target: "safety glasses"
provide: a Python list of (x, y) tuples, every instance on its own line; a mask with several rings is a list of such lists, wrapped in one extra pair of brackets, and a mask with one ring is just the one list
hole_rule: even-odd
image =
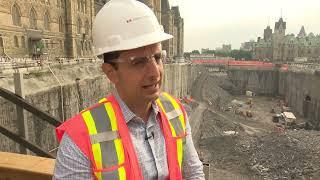
[(131, 57), (124, 59), (119, 59), (111, 60), (111, 62), (116, 63), (127, 63), (133, 66), (134, 67), (141, 68), (146, 66), (150, 61), (154, 59), (157, 64), (159, 64), (166, 59), (166, 55), (167, 55), (165, 50), (162, 50), (161, 52), (153, 54), (154, 55), (149, 56), (135, 57)]

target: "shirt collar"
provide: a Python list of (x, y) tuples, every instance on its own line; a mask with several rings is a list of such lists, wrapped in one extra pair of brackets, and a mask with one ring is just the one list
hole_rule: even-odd
[[(137, 115), (133, 113), (125, 103), (120, 97), (117, 91), (115, 90), (113, 93), (114, 96), (118, 103), (120, 107), (124, 118), (126, 123), (127, 123), (131, 120), (138, 117)], [(152, 101), (152, 112), (156, 114), (156, 116), (159, 112), (159, 108), (155, 102), (156, 101)]]

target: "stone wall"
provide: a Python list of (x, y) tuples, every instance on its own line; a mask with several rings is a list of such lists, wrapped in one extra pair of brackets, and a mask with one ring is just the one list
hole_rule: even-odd
[[(68, 119), (77, 113), (81, 110), (98, 102), (98, 100), (106, 96), (113, 88), (113, 87), (102, 73), (101, 75), (94, 78), (76, 81), (63, 86), (62, 90), (63, 94), (63, 98), (62, 99), (60, 86), (47, 89), (49, 90), (40, 91), (34, 94), (30, 94), (26, 96), (26, 100), (40, 109), (49, 113), (59, 119)], [(191, 86), (191, 65), (185, 64), (171, 64), (169, 65), (165, 65), (165, 73), (163, 85), (163, 90), (166, 91), (179, 98), (187, 95)], [(54, 127), (40, 120), (29, 112), (26, 112), (26, 116), (28, 121), (29, 137), (30, 141), (40, 146), (46, 150), (52, 150), (58, 146), (54, 131)], [(0, 124), (17, 133), (16, 116), (16, 110), (15, 105), (0, 97)], [(19, 152), (19, 146), (15, 143), (0, 133), (0, 151)], [(63, 101), (63, 111), (60, 109)]]

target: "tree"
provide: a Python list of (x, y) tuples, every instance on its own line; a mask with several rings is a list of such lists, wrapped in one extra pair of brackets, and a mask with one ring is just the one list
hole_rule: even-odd
[(239, 50), (233, 50), (230, 52), (230, 56), (236, 59), (236, 60), (240, 60), (242, 59), (247, 60), (251, 60), (252, 58), (252, 53), (247, 51)]
[(193, 54), (200, 54), (199, 50), (194, 50), (190, 53)]

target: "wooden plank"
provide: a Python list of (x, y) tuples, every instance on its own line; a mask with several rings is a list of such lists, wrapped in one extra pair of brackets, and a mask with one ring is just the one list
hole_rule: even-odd
[(55, 160), (53, 159), (34, 156), (29, 155), (25, 155), (13, 153), (4, 152), (0, 152), (0, 179), (18, 179), (16, 180), (23, 179), (51, 179), (53, 175), (54, 166)]

